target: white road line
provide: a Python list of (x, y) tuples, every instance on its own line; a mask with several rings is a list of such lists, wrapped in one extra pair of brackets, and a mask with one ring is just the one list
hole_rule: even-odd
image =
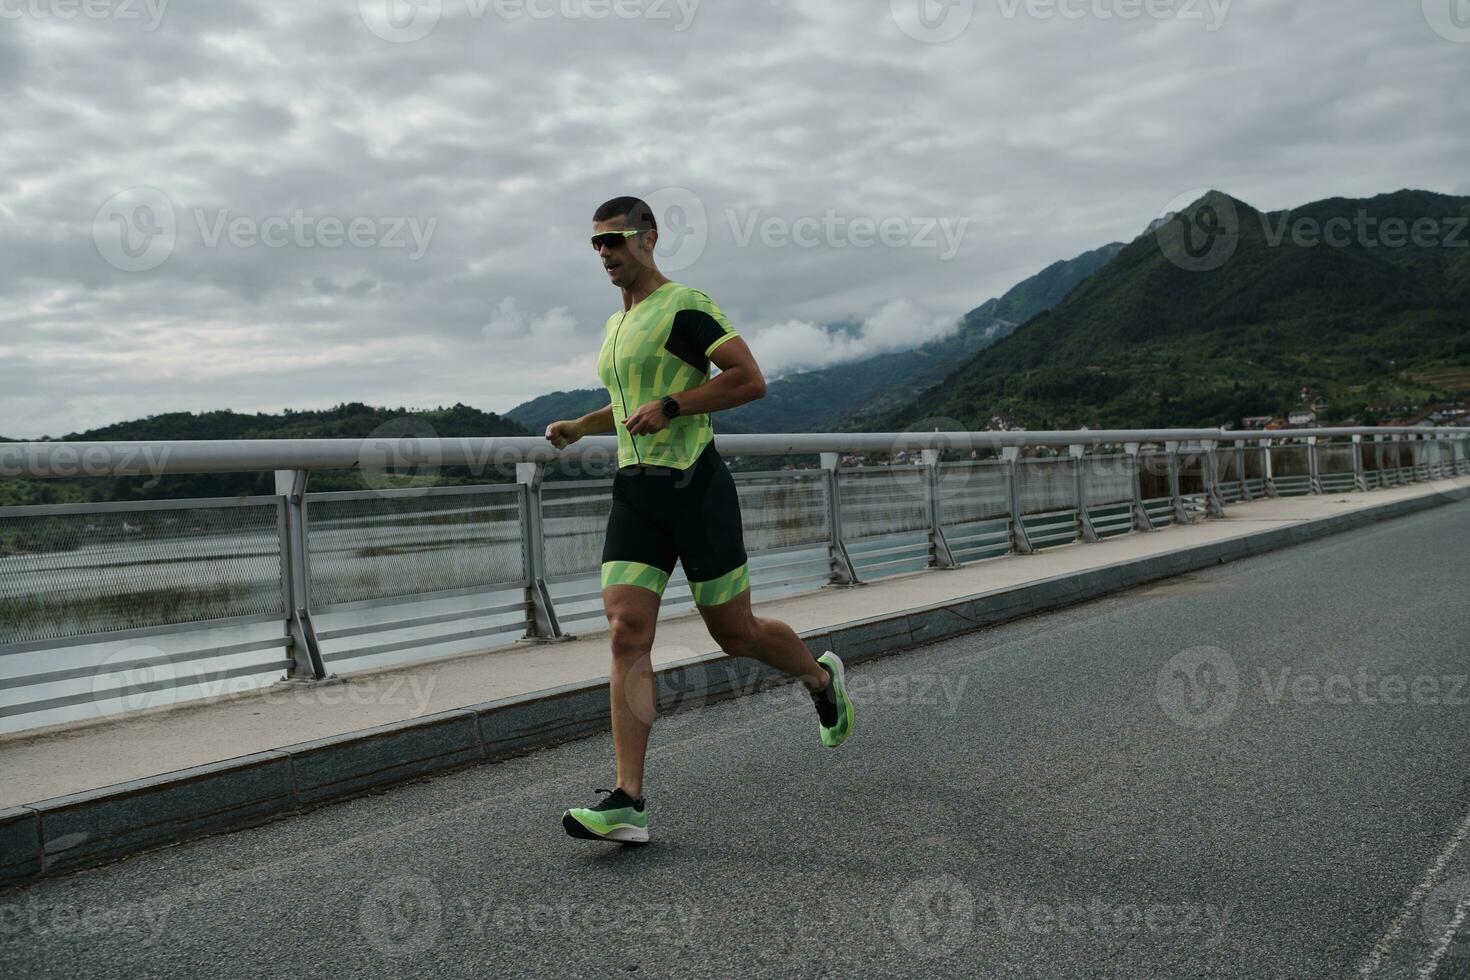
[(1470, 831), (1470, 816), (1467, 816), (1458, 828), (1411, 895), (1398, 916), (1384, 935), (1375, 945), (1358, 970), (1358, 975), (1363, 978), (1372, 977), (1380, 968), (1388, 950), (1399, 937), (1410, 920), (1417, 914), (1424, 899), (1437, 882), (1444, 869)]

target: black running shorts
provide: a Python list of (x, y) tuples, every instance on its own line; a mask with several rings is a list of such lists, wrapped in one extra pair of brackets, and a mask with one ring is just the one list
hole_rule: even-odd
[(697, 605), (710, 606), (729, 601), (750, 586), (738, 495), (733, 477), (711, 441), (687, 470), (663, 466), (628, 466), (619, 469), (613, 480), (612, 500), (601, 564), (601, 586), (632, 585), (646, 588), (661, 596), (677, 561), (681, 562)]

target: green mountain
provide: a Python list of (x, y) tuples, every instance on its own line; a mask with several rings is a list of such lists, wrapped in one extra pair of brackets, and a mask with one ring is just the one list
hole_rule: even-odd
[[(389, 409), (348, 402), (325, 411), (284, 411), (281, 415), (239, 413), (228, 410), (199, 413), (178, 412), (156, 415), (66, 435), (57, 440), (46, 437), (37, 441), (120, 441), (404, 437), (526, 436), (531, 433), (510, 420), (460, 404), (432, 410)], [(272, 473), (175, 474), (155, 479), (139, 477), (48, 480), (0, 479), (0, 505), (86, 501), (211, 497), (275, 493)], [(313, 490), (366, 489), (360, 473), (344, 471), (314, 473), (309, 487)], [(513, 472), (486, 472), (476, 477), (466, 468), (445, 467), (437, 474), (436, 483), (482, 483), (513, 479)], [(413, 485), (411, 479), (376, 481), (375, 486)]]
[[(838, 430), (859, 409), (897, 410), (922, 391), (945, 378), (956, 365), (1005, 336), (1034, 315), (1054, 305), (1122, 249), (1122, 243), (1114, 243), (1052, 265), (966, 314), (952, 333), (909, 350), (884, 353), (815, 370), (798, 372), (770, 381), (765, 398), (719, 415), (717, 430), (725, 432), (817, 432)], [(601, 388), (554, 392), (524, 403), (506, 413), (507, 417), (538, 433), (551, 421), (577, 417), (607, 404), (607, 393)], [(859, 328), (855, 323), (834, 324), (832, 330), (851, 333)]]
[[(1138, 238), (1058, 305), (981, 353), (899, 411), (867, 414), (852, 427), (900, 429), (937, 415), (956, 419), (969, 428), (983, 428), (993, 414), (1005, 413), (1027, 428), (1178, 426), (1237, 424), (1241, 416), (1284, 412), (1297, 406), (1304, 386), (1322, 394), (1330, 406), (1324, 422), (1355, 415), (1371, 422), (1371, 403), (1421, 403), (1446, 396), (1453, 387), (1470, 387), (1470, 220), (1470, 198), (1402, 190), (1365, 200), (1329, 199), (1284, 212), (1263, 213), (1216, 191)], [(1229, 235), (1231, 213), (1238, 221), (1238, 237)], [(1422, 229), (1417, 241), (1401, 229)]]

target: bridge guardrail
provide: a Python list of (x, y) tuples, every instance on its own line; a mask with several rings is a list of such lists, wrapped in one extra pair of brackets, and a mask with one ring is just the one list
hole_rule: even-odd
[[(598, 567), (611, 480), (545, 480), (548, 462), (615, 460), (612, 437), (591, 437), (560, 451), (535, 438), (0, 444), (0, 476), (42, 478), (274, 470), (277, 494), (257, 497), (0, 507), (0, 732), (270, 684), (279, 678), (319, 681), (336, 669), (363, 669), (484, 648), (497, 640), (557, 642), (578, 622), (601, 619)], [(1225, 506), (1265, 496), (1351, 492), (1470, 473), (1470, 429), (1324, 428), (1280, 431), (1148, 430), (737, 435), (716, 437), (720, 452), (729, 457), (812, 454), (811, 469), (736, 471), (754, 586), (767, 595), (862, 583), (884, 575), (963, 564), (1223, 515)], [(306, 489), (316, 470), (515, 464), (517, 482), (312, 493)], [(844, 464), (843, 455), (866, 452), (918, 455), (889, 465)], [(680, 611), (693, 603), (681, 572), (666, 591), (665, 609)], [(943, 454), (970, 450), (976, 459), (944, 460)]]

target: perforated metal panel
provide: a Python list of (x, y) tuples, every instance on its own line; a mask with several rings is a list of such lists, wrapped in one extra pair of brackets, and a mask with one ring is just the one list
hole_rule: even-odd
[(1086, 457), (1081, 461), (1085, 493), (1089, 508), (1110, 503), (1131, 502), (1133, 498), (1136, 467), (1133, 457), (1124, 454)]
[(1242, 478), (1240, 453), (1232, 447), (1217, 449), (1218, 473), (1218, 478), (1221, 483), (1238, 483)]
[(611, 480), (567, 481), (542, 484), (542, 507), (546, 576), (560, 576), (599, 570), (611, 503)]
[(1020, 510), (1022, 514), (1035, 514), (1076, 508), (1075, 461), (1069, 458), (1046, 460), (1020, 460), (1017, 464), (1017, 484)]
[(1260, 481), (1264, 479), (1265, 461), (1265, 454), (1260, 446), (1252, 446), (1246, 448), (1244, 455), (1245, 461), (1245, 477), (1247, 481)]
[(1355, 470), (1354, 459), (1357, 447), (1351, 444), (1318, 444), (1318, 458), (1319, 472), (1324, 475), (1329, 474), (1353, 474)]
[(307, 525), (312, 605), (320, 609), (347, 602), (430, 593), (474, 587), (507, 586), (526, 582), (518, 486), (465, 490), (455, 487), (418, 491), (307, 495)]
[(743, 531), (747, 553), (751, 554), (805, 545), (825, 544), (828, 540), (828, 518), (824, 474), (820, 471), (792, 471), (778, 474), (735, 474), (741, 507)]
[(1169, 476), (1169, 458), (1167, 453), (1150, 451), (1138, 453), (1139, 477), (1142, 498), (1146, 500), (1155, 499), (1171, 499), (1171, 490)]
[(928, 529), (928, 522), (926, 474), (924, 468), (916, 466), (896, 466), (892, 467), (868, 467), (838, 472), (843, 530), (846, 539), (855, 539), (899, 532)]
[(1307, 445), (1293, 445), (1289, 446), (1274, 446), (1270, 448), (1273, 478), (1297, 477), (1310, 477), (1310, 468)]
[(1007, 465), (1002, 461), (982, 462), (961, 462), (941, 464), (939, 472), (939, 493), (942, 524), (957, 525), (1009, 516), (1007, 481)]
[(1179, 457), (1179, 488), (1182, 498), (1205, 493), (1205, 474), (1206, 454), (1200, 450), (1193, 452), (1180, 452)]
[(78, 514), (69, 506), (17, 508), (0, 511), (0, 643), (19, 643), (253, 615), (284, 614), (278, 522), (279, 504), (272, 500), (256, 504), (139, 509), (100, 504)]

